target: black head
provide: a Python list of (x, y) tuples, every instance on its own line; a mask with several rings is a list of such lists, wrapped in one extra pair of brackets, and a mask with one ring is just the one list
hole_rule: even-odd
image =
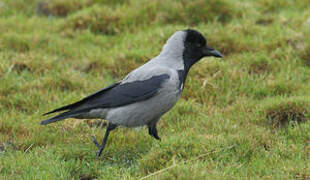
[(195, 30), (191, 29), (188, 29), (183, 31), (187, 32), (186, 33), (184, 44), (185, 49), (184, 50), (183, 56), (185, 67), (186, 67), (188, 71), (190, 67), (202, 58), (208, 56), (212, 56), (220, 58), (222, 57), (222, 54), (216, 50), (208, 46), (206, 40), (203, 35), (199, 32)]

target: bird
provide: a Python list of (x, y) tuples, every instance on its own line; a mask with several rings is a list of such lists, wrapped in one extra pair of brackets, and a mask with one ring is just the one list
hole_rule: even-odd
[(158, 55), (144, 64), (130, 72), (125, 78), (94, 93), (76, 102), (53, 110), (42, 115), (57, 113), (61, 113), (43, 121), (39, 124), (45, 125), (69, 118), (84, 119), (104, 119), (108, 122), (103, 140), (100, 145), (95, 137), (91, 135), (91, 139), (97, 148), (96, 156), (99, 158), (106, 144), (110, 132), (120, 126), (132, 128), (134, 127), (147, 126), (149, 135), (158, 140), (162, 139), (158, 136), (157, 124), (161, 117), (173, 107), (180, 97), (184, 89), (185, 82), (190, 68), (202, 58), (212, 56), (218, 58), (224, 57), (220, 52), (209, 46), (205, 37), (198, 30), (192, 29), (178, 30), (168, 38), (161, 51)]

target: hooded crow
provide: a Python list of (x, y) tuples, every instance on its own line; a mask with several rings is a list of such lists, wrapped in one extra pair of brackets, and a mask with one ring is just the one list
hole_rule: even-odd
[(96, 118), (108, 120), (108, 124), (103, 141), (100, 145), (93, 136), (92, 140), (98, 149), (97, 154), (97, 158), (101, 155), (110, 132), (118, 126), (135, 127), (147, 125), (148, 129), (148, 133), (156, 139), (160, 140), (157, 131), (156, 125), (160, 118), (164, 114), (172, 108), (180, 97), (182, 93), (187, 75), (191, 67), (203, 57), (212, 56), (221, 58), (222, 54), (216, 50), (207, 45), (206, 38), (199, 32), (192, 29), (177, 31), (168, 39), (159, 55), (131, 72), (122, 80), (92, 94), (77, 102), (56, 109), (44, 114), (45, 115), (57, 112), (62, 112), (62, 113), (41, 122), (41, 126), (69, 118), (86, 119), (92, 119)]

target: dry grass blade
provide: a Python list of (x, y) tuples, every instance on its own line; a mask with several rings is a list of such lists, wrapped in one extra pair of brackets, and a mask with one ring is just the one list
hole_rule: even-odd
[(33, 142), (24, 152), (27, 153), (31, 148), (34, 144)]
[(162, 173), (179, 165), (182, 164), (189, 162), (194, 161), (211, 154), (221, 152), (221, 151), (230, 149), (234, 147), (236, 145), (231, 145), (231, 146), (224, 148), (218, 149), (220, 150), (213, 151), (207, 152), (209, 153), (202, 154), (192, 159), (191, 159), (184, 161), (183, 162), (178, 164), (174, 164), (166, 168), (159, 170), (148, 175), (141, 178), (139, 179), (141, 180), (146, 179), (151, 177)]

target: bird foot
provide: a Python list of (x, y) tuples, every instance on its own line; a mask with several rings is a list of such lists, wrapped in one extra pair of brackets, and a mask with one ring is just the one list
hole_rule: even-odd
[(153, 126), (148, 128), (149, 132), (149, 134), (157, 140), (161, 141), (161, 139), (158, 135), (158, 133), (156, 127), (157, 126)]
[(92, 141), (96, 146), (99, 150), (101, 146), (100, 145), (94, 136), (90, 136), (90, 137)]
[(102, 152), (104, 148), (104, 146), (100, 145), (94, 136), (90, 136), (91, 139), (98, 149), (97, 154), (96, 152), (96, 157), (99, 158), (100, 157)]
[(161, 141), (161, 138), (157, 135), (152, 135), (156, 140)]

